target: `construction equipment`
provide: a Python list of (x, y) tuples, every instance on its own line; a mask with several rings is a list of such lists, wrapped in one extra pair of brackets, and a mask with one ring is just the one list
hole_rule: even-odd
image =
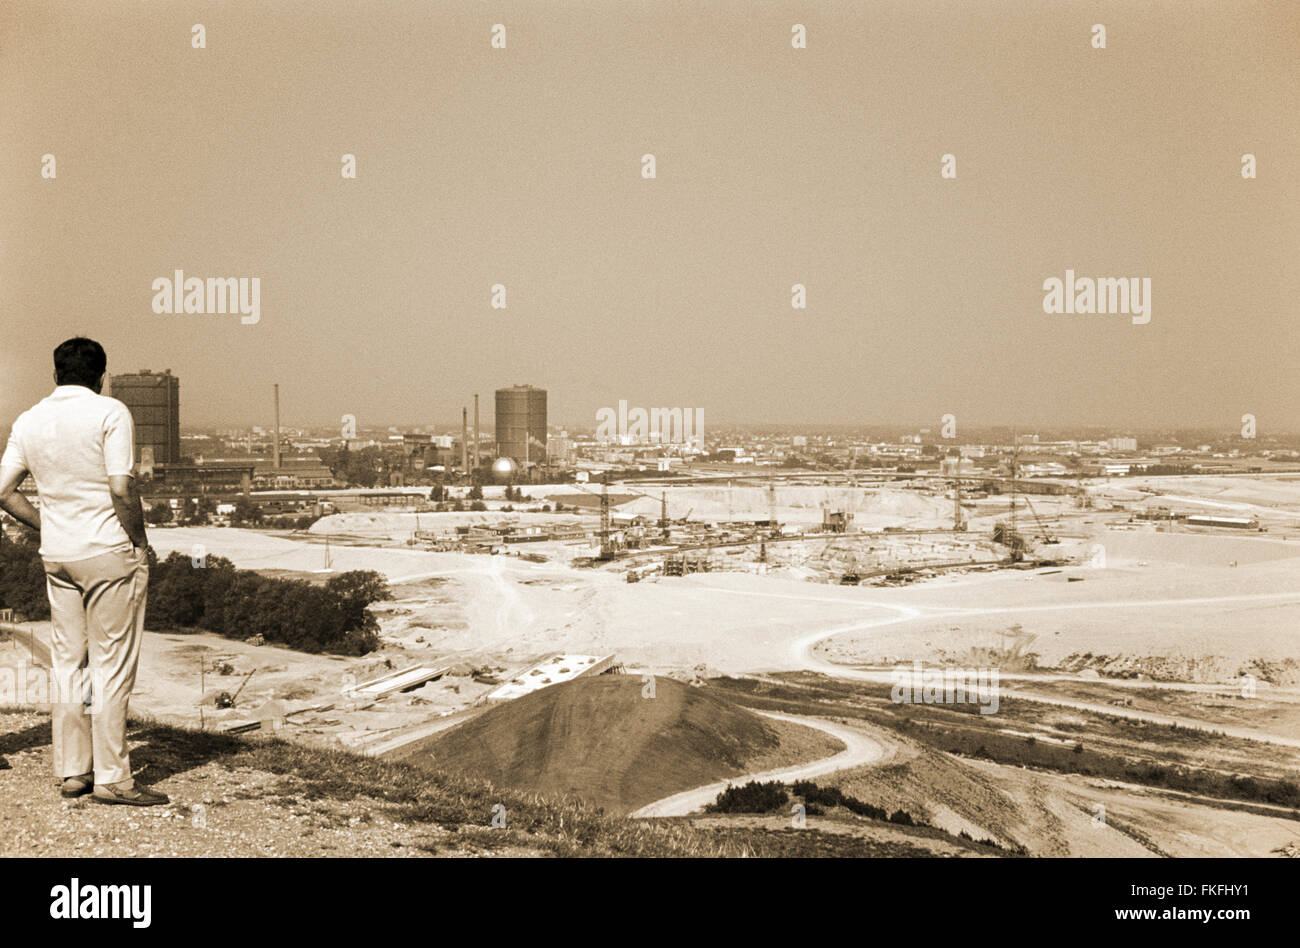
[(1001, 521), (995, 524), (992, 537), (994, 543), (1005, 546), (1009, 549), (1009, 558), (1012, 563), (1023, 561), (1027, 544), (1024, 537), (1016, 532), (1013, 519), (1010, 525)]
[(1056, 544), (1060, 542), (1058, 538), (1054, 536), (1040, 517), (1026, 495), (1025, 500), (1026, 505), (1033, 516), (1039, 528), (1039, 535), (1044, 544)]
[(1018, 457), (1018, 436), (1013, 428), (1013, 449), (1010, 464), (1010, 481), (1011, 493), (1009, 517), (1009, 523), (997, 522), (994, 527), (992, 538), (993, 542), (1007, 547), (1009, 551), (1009, 561), (1015, 564), (1022, 561), (1028, 545), (1024, 538), (1017, 530), (1016, 515), (1016, 469)]
[(1075, 499), (1077, 506), (1084, 509), (1091, 509), (1093, 506), (1093, 500), (1084, 483), (1084, 472), (1081, 466), (1076, 475), (1077, 484), (1076, 488)]
[(608, 560), (612, 558), (613, 553), (610, 541), (610, 512), (608, 490), (608, 474), (602, 481), (602, 488), (600, 498), (600, 547), (599, 560)]
[(830, 533), (846, 533), (849, 523), (853, 516), (846, 511), (823, 508), (823, 532)]
[(839, 581), (839, 585), (858, 585), (861, 580), (861, 574), (859, 568), (858, 558), (856, 553), (851, 553), (849, 566), (842, 572)]
[(663, 570), (663, 575), (667, 577), (679, 577), (698, 572), (710, 572), (712, 567), (707, 551), (695, 557), (682, 553), (667, 556), (664, 561)]
[(247, 676), (233, 695), (224, 691), (218, 693), (214, 699), (214, 704), (216, 708), (221, 709), (236, 708), (236, 703), (239, 695), (244, 689), (258, 669), (254, 669)]

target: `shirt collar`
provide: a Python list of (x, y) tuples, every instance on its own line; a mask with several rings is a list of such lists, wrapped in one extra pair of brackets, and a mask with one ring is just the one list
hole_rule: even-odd
[(73, 397), (81, 395), (94, 395), (93, 390), (85, 386), (73, 384), (66, 384), (62, 385), (56, 385), (51, 397)]

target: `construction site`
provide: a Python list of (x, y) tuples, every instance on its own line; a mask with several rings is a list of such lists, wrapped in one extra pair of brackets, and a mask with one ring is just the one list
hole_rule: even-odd
[[(1191, 799), (1158, 793), (1133, 818), (1142, 828), (1098, 849), (1095, 835), (1047, 824), (1023, 823), (1032, 789), (1008, 790), (978, 805), (1003, 815), (984, 822), (960, 789), (994, 764), (937, 753), (909, 729), (930, 710), (894, 704), (884, 719), (849, 726), (904, 663), (999, 670), (1003, 702), (978, 741), (1026, 741), (1038, 748), (1096, 733), (1117, 752), (1162, 759), (1161, 721), (1225, 737), (1184, 755), (1184, 767), (1220, 769), (1214, 754), (1236, 755), (1242, 772), (1277, 780), (1300, 761), (1300, 647), (1294, 631), (1300, 618), (1300, 507), (1288, 478), (1191, 478), (1035, 486), (919, 478), (839, 478), (802, 471), (763, 482), (539, 485), (521, 502), (488, 487), (482, 512), (430, 512), (421, 499), (377, 510), (358, 497), (301, 532), (188, 526), (153, 533), (159, 555), (202, 548), (260, 573), (316, 581), (354, 568), (376, 570), (388, 580), (394, 598), (370, 607), (381, 628), (381, 651), (359, 658), (308, 654), (181, 631), (146, 635), (135, 705), (162, 719), (239, 734), (267, 733), (430, 767), (486, 771), (507, 785), (552, 787), (625, 813), (687, 815), (742, 775), (818, 772), (837, 785), (867, 787), (882, 760), (907, 761), (917, 780), (904, 803), (936, 825), (1032, 852), (1130, 854), (1134, 846), (1166, 852), (1195, 824), (1200, 851), (1263, 854), (1297, 836), (1292, 811), (1216, 805), (1210, 817)], [(642, 721), (642, 692), (662, 694), (667, 687), (679, 714), (692, 716), (696, 691), (735, 710), (707, 715), (732, 729), (716, 737), (732, 754), (677, 745), (685, 720)], [(680, 772), (642, 786), (644, 758), (608, 759), (605, 778), (563, 762), (612, 753), (626, 733), (644, 734), (642, 753), (680, 754)], [(11, 627), (5, 661), (37, 661), (46, 630), (39, 623)], [(1026, 779), (1003, 766), (997, 778), (1016, 788)], [(590, 691), (612, 677), (625, 681), (624, 691)], [(622, 790), (609, 790), (610, 768), (623, 769)], [(474, 749), (497, 745), (491, 768)]]

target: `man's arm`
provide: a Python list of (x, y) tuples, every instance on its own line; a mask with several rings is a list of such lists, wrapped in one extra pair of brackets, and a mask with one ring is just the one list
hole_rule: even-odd
[(133, 545), (140, 550), (148, 547), (141, 499), (133, 475), (109, 475), (109, 481), (112, 503), (117, 516)]
[(27, 526), (39, 532), (40, 528), (40, 513), (17, 489), (27, 475), (27, 471), (23, 468), (6, 465), (0, 468), (0, 509), (7, 513)]

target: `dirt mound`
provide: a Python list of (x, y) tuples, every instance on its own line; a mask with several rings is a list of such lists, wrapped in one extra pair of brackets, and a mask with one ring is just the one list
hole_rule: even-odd
[(569, 793), (620, 815), (662, 797), (745, 772), (754, 761), (772, 757), (782, 744), (779, 730), (764, 719), (712, 693), (668, 678), (655, 678), (653, 697), (642, 697), (648, 687), (636, 676), (606, 675), (549, 687), (495, 708), (440, 736), (406, 759), (411, 763), (464, 772), (497, 785), (551, 795)]

